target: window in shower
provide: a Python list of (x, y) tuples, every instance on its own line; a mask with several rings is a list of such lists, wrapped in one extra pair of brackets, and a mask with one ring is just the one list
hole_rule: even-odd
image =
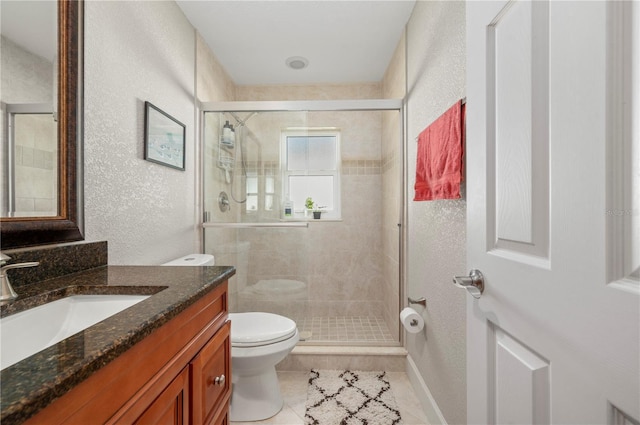
[(247, 171), (246, 176), (246, 200), (245, 205), (247, 213), (253, 213), (257, 212), (259, 207), (258, 203), (259, 187), (259, 178), (257, 172), (253, 171)]
[(275, 201), (276, 196), (275, 191), (276, 185), (275, 170), (277, 170), (276, 161), (262, 164), (260, 168), (248, 168), (246, 171), (245, 184), (246, 200), (244, 204), (245, 212), (250, 215), (257, 214), (261, 211), (272, 211), (276, 208)]
[(283, 189), (283, 197), (288, 195), (294, 206), (294, 216), (303, 217), (305, 212), (305, 201), (309, 196), (323, 211), (323, 217), (327, 219), (340, 219), (340, 132), (335, 129), (287, 129), (282, 132), (282, 139)]
[(275, 177), (272, 169), (266, 169), (265, 172), (265, 198), (264, 202), (266, 211), (270, 211), (274, 210), (275, 205), (274, 204), (275, 190), (276, 182)]

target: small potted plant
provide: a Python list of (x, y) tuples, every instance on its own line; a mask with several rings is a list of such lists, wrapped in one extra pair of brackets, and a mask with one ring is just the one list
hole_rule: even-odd
[(312, 211), (314, 206), (314, 202), (312, 198), (311, 197), (307, 197), (305, 201), (305, 216), (307, 216), (309, 211)]
[(312, 210), (313, 214), (313, 218), (316, 219), (320, 219), (321, 217), (322, 209), (325, 208), (316, 204), (311, 197), (307, 197), (305, 201), (305, 207), (307, 212)]

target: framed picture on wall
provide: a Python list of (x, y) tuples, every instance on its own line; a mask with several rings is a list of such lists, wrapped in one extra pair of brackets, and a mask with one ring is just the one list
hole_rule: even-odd
[(147, 101), (145, 105), (144, 158), (146, 160), (181, 170), (185, 171), (185, 135), (186, 129), (185, 125)]

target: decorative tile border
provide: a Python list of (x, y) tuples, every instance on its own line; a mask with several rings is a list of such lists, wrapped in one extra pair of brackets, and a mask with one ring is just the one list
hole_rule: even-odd
[[(381, 160), (342, 160), (341, 169), (343, 175), (378, 175), (391, 169), (394, 165), (395, 157), (395, 153), (392, 152), (391, 155)], [(246, 172), (259, 176), (270, 175), (277, 176), (280, 171), (280, 166), (278, 161), (245, 161)]]
[(342, 160), (342, 175), (377, 175), (381, 174), (381, 160)]

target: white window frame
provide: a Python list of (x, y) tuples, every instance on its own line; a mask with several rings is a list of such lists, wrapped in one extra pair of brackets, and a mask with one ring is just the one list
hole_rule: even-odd
[[(282, 184), (282, 199), (285, 200), (289, 192), (289, 178), (292, 176), (333, 176), (333, 209), (322, 209), (322, 220), (341, 220), (341, 134), (339, 129), (331, 127), (313, 128), (304, 128), (286, 128), (281, 131), (280, 156), (281, 154)], [(306, 136), (319, 137), (335, 137), (336, 160), (335, 169), (329, 170), (288, 170), (287, 145), (287, 137), (304, 137)], [(293, 219), (314, 219), (305, 214), (304, 206), (294, 205)]]
[[(246, 214), (257, 214), (260, 210), (260, 190), (261, 180), (258, 171), (246, 171), (245, 188), (245, 199), (244, 208)], [(249, 192), (249, 179), (255, 179), (256, 185), (256, 192)], [(255, 197), (256, 203), (256, 209), (250, 209), (246, 207), (249, 205), (249, 197)]]

